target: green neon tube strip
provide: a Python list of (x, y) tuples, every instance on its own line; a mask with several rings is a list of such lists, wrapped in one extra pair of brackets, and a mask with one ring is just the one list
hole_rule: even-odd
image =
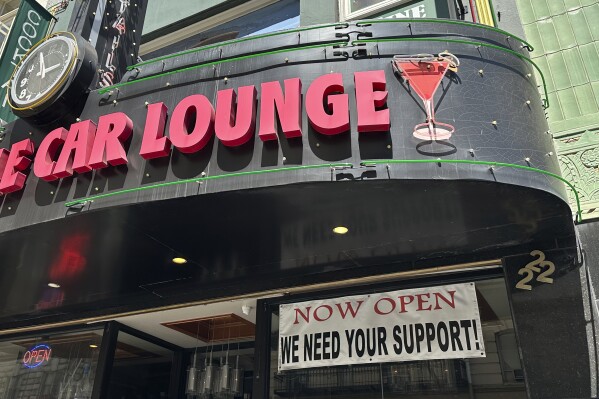
[(543, 174), (559, 180), (566, 184), (573, 192), (575, 197), (577, 209), (577, 221), (582, 222), (582, 214), (579, 195), (575, 187), (570, 182), (559, 175), (542, 169), (521, 165), (508, 163), (485, 161), (463, 160), (449, 160), (445, 159), (429, 160), (405, 160), (389, 159), (387, 160), (379, 160), (365, 161), (361, 162), (361, 165), (366, 166), (373, 166), (381, 164), (406, 164), (429, 163), (440, 163), (482, 165), (496, 167), (506, 167), (525, 170)]
[[(238, 172), (220, 175), (193, 178), (126, 189), (92, 196), (67, 202), (65, 203), (65, 207), (70, 207), (74, 205), (81, 204), (98, 199), (169, 186), (191, 183), (198, 183), (202, 181), (221, 179), (233, 177), (246, 176), (311, 169), (326, 168), (352, 168), (355, 166), (350, 163), (332, 163), (330, 164), (306, 165), (265, 170)], [(465, 164), (515, 168), (540, 173), (558, 179), (567, 185), (573, 192), (575, 196), (577, 208), (577, 221), (582, 222), (582, 213), (580, 204), (579, 195), (576, 189), (569, 181), (558, 175), (541, 169), (527, 166), (508, 163), (483, 161), (463, 160), (448, 160), (444, 159), (432, 160), (406, 160), (389, 159), (385, 160), (380, 160), (364, 161), (360, 164), (364, 166), (373, 166), (383, 164), (452, 163), (455, 164)]]
[[(348, 23), (336, 23), (293, 29), (235, 39), (189, 50), (156, 58), (127, 67), (127, 70), (132, 70), (136, 68), (180, 56), (207, 50), (231, 44), (235, 44), (253, 40), (272, 37), (292, 33), (296, 33), (330, 27), (349, 27)], [(366, 20), (357, 22), (356, 26), (360, 27), (366, 25), (382, 23), (414, 23), (416, 22), (459, 25), (488, 30), (503, 34), (519, 41), (530, 51), (534, 50), (532, 45), (519, 37), (503, 30), (485, 25), (473, 23), (465, 21), (436, 19), (424, 19), (395, 19), (373, 20)]]
[(391, 38), (369, 39), (361, 39), (352, 41), (351, 44), (355, 45), (363, 43), (376, 43), (393, 42), (416, 41), (439, 42), (473, 45), (477, 46), (490, 48), (511, 54), (531, 64), (538, 72), (541, 77), (545, 98), (541, 100), (545, 109), (549, 107), (548, 95), (545, 78), (542, 72), (535, 62), (534, 62), (529, 58), (517, 52), (503, 47), (485, 43), (466, 40), (456, 39), (419, 38), (410, 38), (403, 37), (399, 38)]
[(494, 25), (497, 26), (498, 26), (498, 22), (496, 16), (496, 15), (493, 4), (493, 0), (489, 0), (489, 6), (493, 21)]
[(154, 79), (179, 73), (220, 64), (237, 61), (259, 57), (261, 56), (277, 54), (302, 50), (328, 47), (332, 46), (347, 45), (347, 41), (339, 41), (341, 42), (322, 43), (317, 45), (301, 46), (269, 51), (247, 55), (221, 60), (214, 61), (203, 64), (195, 65), (189, 67), (177, 69), (131, 81), (123, 82), (110, 86), (105, 87), (98, 90), (98, 94), (104, 94), (112, 90), (137, 83)]
[(198, 52), (220, 47), (227, 45), (241, 43), (258, 39), (267, 38), (292, 33), (307, 31), (329, 27), (348, 27), (348, 23), (333, 23), (335, 24), (330, 24), (285, 30), (259, 35), (245, 37), (238, 39), (233, 39), (228, 41), (220, 42), (215, 44), (187, 50), (173, 54), (171, 54), (156, 58), (127, 67), (127, 70), (132, 70), (142, 66), (185, 55)]
[(192, 178), (163, 183), (156, 184), (121, 190), (92, 196), (67, 202), (65, 204), (66, 208), (79, 204), (98, 199), (121, 195), (136, 192), (175, 185), (191, 183), (198, 183), (204, 181), (221, 179), (233, 177), (246, 176), (284, 172), (312, 169), (327, 168), (352, 168), (354, 164), (348, 163), (333, 163), (329, 164), (307, 165), (262, 170), (238, 172), (218, 175)]

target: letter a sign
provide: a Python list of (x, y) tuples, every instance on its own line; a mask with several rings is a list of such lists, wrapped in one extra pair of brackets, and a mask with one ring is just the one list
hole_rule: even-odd
[(475, 287), (474, 283), (467, 283), (321, 300), (281, 305), (280, 309), (278, 369), (282, 370), (341, 365), (422, 360), (485, 357), (485, 351)]

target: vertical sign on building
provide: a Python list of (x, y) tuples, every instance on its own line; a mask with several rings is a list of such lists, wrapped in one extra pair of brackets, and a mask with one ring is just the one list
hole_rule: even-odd
[[(503, 257), (503, 264), (511, 307), (524, 367), (525, 377), (529, 398), (581, 398), (592, 397), (588, 383), (591, 379), (590, 371), (588, 338), (585, 333), (587, 326), (581, 285), (580, 266), (576, 248), (536, 250), (526, 254)], [(562, 378), (565, 370), (571, 370), (566, 378)]]
[(99, 68), (98, 87), (106, 87), (119, 82), (128, 67), (136, 63), (146, 9), (147, 0), (113, 0), (104, 4), (102, 24), (96, 32), (92, 27), (91, 42), (95, 44), (98, 56)]
[(4, 124), (12, 121), (18, 118), (12, 112), (8, 104), (7, 97), (9, 81), (15, 68), (23, 56), (38, 42), (47, 34), (50, 22), (54, 18), (48, 11), (34, 0), (22, 0), (18, 11), (7, 39), (5, 47), (0, 59), (0, 69), (1, 95), (2, 101), (0, 105), (0, 123)]

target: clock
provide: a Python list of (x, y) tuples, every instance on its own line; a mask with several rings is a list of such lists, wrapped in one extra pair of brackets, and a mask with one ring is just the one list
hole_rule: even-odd
[(15, 68), (8, 91), (8, 102), (14, 114), (20, 117), (31, 119), (39, 124), (46, 124), (57, 121), (65, 121), (75, 119), (85, 103), (85, 98), (90, 89), (96, 74), (97, 64), (97, 56), (95, 50), (89, 43), (73, 33), (67, 32), (59, 32), (46, 37), (30, 49)]

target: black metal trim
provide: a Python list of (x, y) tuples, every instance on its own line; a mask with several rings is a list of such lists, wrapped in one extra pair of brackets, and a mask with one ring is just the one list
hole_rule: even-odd
[(168, 398), (176, 398), (183, 397), (184, 391), (185, 362), (187, 357), (183, 350), (176, 350), (173, 354), (172, 365), (170, 374), (169, 391)]
[(108, 399), (108, 394), (110, 383), (110, 378), (114, 360), (114, 356), (117, 344), (119, 329), (119, 324), (115, 322), (108, 322), (105, 326), (104, 333), (102, 339), (94, 383), (91, 399)]
[(49, 328), (31, 331), (13, 333), (4, 335), (0, 335), (0, 342), (9, 341), (16, 338), (21, 339), (33, 337), (66, 333), (76, 331), (81, 331), (96, 330), (104, 328), (104, 323), (98, 323), (96, 324), (79, 324), (67, 326)]
[(478, 281), (493, 278), (504, 278), (504, 274), (502, 266), (498, 263), (497, 267), (480, 270), (450, 271), (442, 275), (433, 275), (417, 276), (406, 279), (394, 279), (383, 283), (365, 284), (361, 284), (353, 286), (296, 294), (287, 295), (283, 297), (277, 297), (264, 300), (268, 306), (273, 307), (281, 304), (290, 303), (306, 300), (334, 298), (339, 296), (358, 295), (370, 293), (382, 292), (388, 290), (406, 289), (426, 287), (433, 285), (458, 283), (466, 281)]
[(270, 376), (270, 363), (271, 333), (272, 315), (271, 306), (267, 300), (258, 300), (256, 307), (256, 336), (254, 356), (254, 370), (252, 395), (256, 398), (267, 398)]

